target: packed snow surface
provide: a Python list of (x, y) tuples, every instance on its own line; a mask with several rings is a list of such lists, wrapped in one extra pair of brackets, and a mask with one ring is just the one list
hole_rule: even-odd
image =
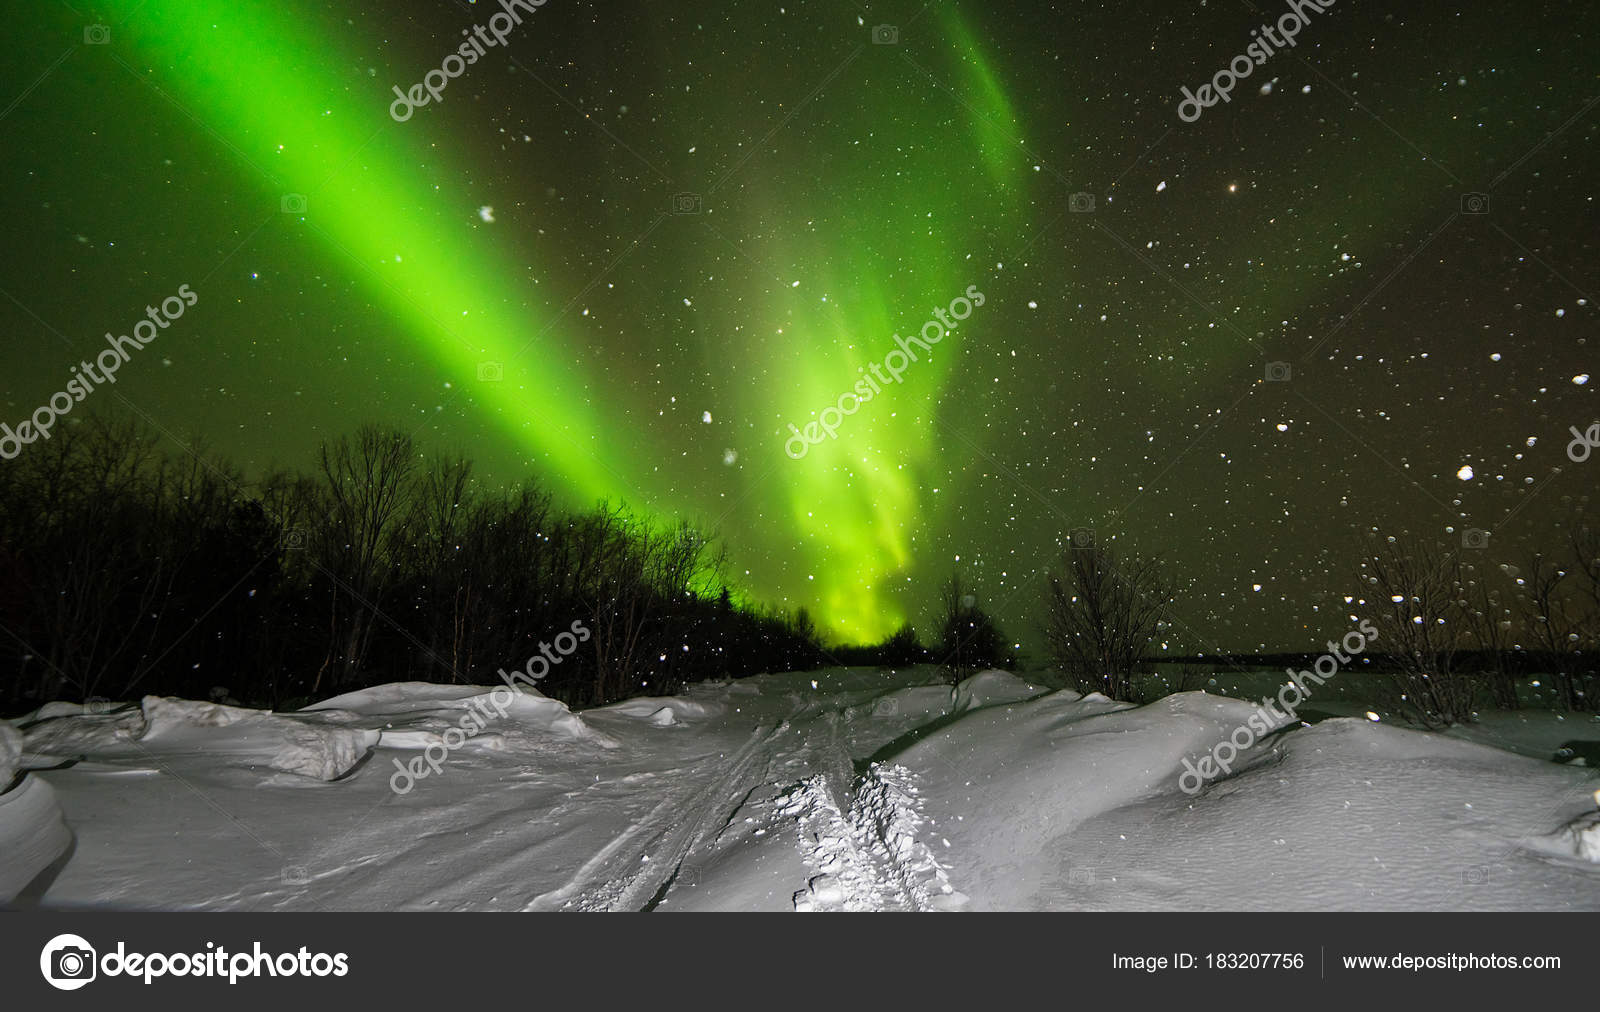
[(1223, 774), (1183, 790), (1179, 776), (1250, 720), (1251, 703), (1188, 692), (1141, 707), (1041, 687), (1007, 672), (984, 672), (952, 688), (931, 668), (790, 673), (694, 686), (678, 697), (641, 698), (577, 713), (544, 696), (488, 687), (401, 683), (348, 693), (292, 714), (160, 698), (92, 711), (56, 703), (0, 732), (0, 769), (28, 770), (0, 800), (0, 843), (31, 839), (43, 855), (69, 826), (76, 846), (43, 893), (43, 905), (145, 908), (511, 910), (1462, 909), (1600, 910), (1600, 827), (1595, 770), (1536, 757), (1551, 740), (1600, 739), (1596, 721), (1439, 736), (1345, 716), (1265, 734)]

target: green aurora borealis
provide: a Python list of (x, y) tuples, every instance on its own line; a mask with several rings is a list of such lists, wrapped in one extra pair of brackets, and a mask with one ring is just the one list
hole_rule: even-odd
[[(730, 545), (735, 579), (753, 600), (810, 608), (833, 639), (867, 641), (926, 615), (933, 588), (956, 565), (967, 566), (1015, 639), (1029, 640), (1039, 575), (1070, 526), (1171, 556), (1188, 585), (1179, 640), (1186, 649), (1288, 647), (1338, 605), (1351, 537), (1370, 526), (1440, 533), (1516, 515), (1521, 534), (1540, 537), (1587, 486), (1570, 474), (1526, 511), (1521, 497), (1560, 465), (1559, 433), (1593, 415), (1592, 361), (1594, 262), (1593, 113), (1568, 125), (1600, 80), (1560, 8), (1521, 14), (1520, 38), (1488, 11), (1432, 25), (1341, 4), (1269, 68), (1228, 105), (1185, 125), (1173, 113), (1177, 91), (1244, 47), (1251, 12), (1051, 6), (1005, 13), (954, 1), (858, 12), (851, 4), (590, 5), (552, 0), (404, 124), (389, 119), (390, 88), (418, 81), (498, 4), (116, 1), (95, 9), (112, 43), (81, 45), (81, 17), (60, 8), (25, 15), (5, 102), (39, 79), (0, 121), (9, 164), (5, 321), (27, 360), (8, 358), (0, 404), (22, 418), (77, 361), (58, 339), (85, 344), (184, 281), (202, 295), (192, 323), (127, 369), (117, 391), (174, 434), (199, 432), (250, 469), (306, 459), (318, 439), (368, 420), (395, 421), (478, 460), (484, 481), (537, 477), (575, 503), (608, 498), (706, 523)], [(990, 297), (949, 339), (797, 462), (783, 440), (971, 284)], [(1458, 215), (1459, 195), (1504, 179), (1494, 228)], [(1294, 384), (1263, 384), (1263, 362), (1293, 360)], [(901, 25), (899, 45), (872, 44), (876, 22)], [(1067, 210), (1077, 190), (1097, 196), (1092, 214)], [(695, 194), (698, 214), (673, 214), (678, 193)], [(1453, 477), (1464, 462), (1486, 478), (1469, 488)], [(304, 194), (304, 213), (280, 210), (284, 194)]]

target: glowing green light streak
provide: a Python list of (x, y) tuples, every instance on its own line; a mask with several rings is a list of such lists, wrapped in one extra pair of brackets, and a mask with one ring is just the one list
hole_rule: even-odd
[[(948, 5), (941, 21), (957, 59), (959, 99), (942, 93), (967, 131), (966, 143), (939, 130), (951, 108), (937, 105), (930, 118), (902, 125), (901, 131), (939, 138), (935, 147), (949, 163), (921, 166), (899, 175), (894, 198), (886, 200), (881, 186), (867, 185), (836, 216), (846, 233), (815, 244), (793, 243), (783, 256), (787, 262), (826, 267), (812, 270), (805, 291), (779, 293), (769, 308), (768, 318), (784, 321), (783, 347), (753, 410), (778, 405), (781, 422), (803, 426), (853, 388), (866, 370), (898, 346), (893, 335), (911, 337), (973, 284), (981, 290), (994, 279), (984, 227), (1003, 233), (1015, 227), (1028, 167), (1005, 91), (964, 20)], [(959, 365), (961, 342), (984, 339), (984, 309), (980, 309), (908, 368), (838, 427), (838, 437), (811, 446), (801, 461), (785, 461), (770, 480), (778, 482), (809, 571), (799, 575), (822, 584), (820, 614), (828, 634), (850, 641), (881, 639), (906, 619), (903, 589), (918, 557), (916, 538), (931, 520), (923, 490), (938, 482), (942, 442), (934, 417)], [(912, 79), (912, 86), (926, 90), (926, 80)]]
[(137, 50), (154, 62), (161, 85), (174, 86), (181, 103), (226, 137), (250, 162), (309, 198), (305, 220), (330, 243), (366, 268), (359, 272), (373, 294), (421, 343), (447, 376), (476, 379), (482, 362), (503, 365), (504, 380), (477, 384), (473, 394), (497, 413), (511, 434), (550, 463), (555, 478), (583, 497), (597, 498), (627, 486), (618, 476), (641, 474), (624, 449), (632, 442), (606, 430), (586, 373), (522, 309), (524, 297), (510, 281), (519, 268), (473, 232), (464, 219), (472, 204), (445, 199), (416, 169), (438, 157), (422, 149), (416, 123), (400, 126), (389, 119), (383, 87), (353, 89), (325, 63), (330, 32), (275, 4), (238, 0), (227, 3), (123, 0), (118, 6), (138, 15), (117, 38), (133, 37)]

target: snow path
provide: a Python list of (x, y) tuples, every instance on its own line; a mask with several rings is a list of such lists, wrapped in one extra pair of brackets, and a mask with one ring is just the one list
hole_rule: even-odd
[(646, 910), (671, 881), (687, 856), (704, 841), (718, 819), (729, 817), (751, 786), (751, 772), (764, 757), (769, 761), (775, 740), (789, 731), (791, 725), (785, 721), (773, 727), (758, 727), (727, 763), (726, 771), (716, 779), (698, 786), (692, 782), (666, 797), (642, 820), (631, 825), (587, 861), (574, 878), (562, 888), (536, 898), (527, 909), (536, 910), (572, 906), (582, 910)]

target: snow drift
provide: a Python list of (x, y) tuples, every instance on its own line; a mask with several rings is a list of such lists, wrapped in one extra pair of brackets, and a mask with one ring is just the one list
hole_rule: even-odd
[(72, 842), (71, 833), (64, 821), (54, 792), (47, 783), (35, 777), (19, 776), (23, 735), (7, 721), (0, 721), (0, 903), (8, 903), (69, 850)]
[(1343, 719), (1292, 729), (1257, 747), (1233, 773), (1192, 797), (1178, 789), (1183, 758), (1202, 756), (1244, 722), (1255, 707), (1246, 702), (1187, 692), (1136, 709), (1058, 694), (1030, 703), (974, 713), (909, 748), (895, 760), (916, 773), (926, 798), (928, 818), (951, 864), (950, 877), (979, 909), (1516, 909), (1530, 907), (1600, 909), (1600, 876), (1592, 866), (1532, 859), (1575, 816), (1594, 807), (1592, 775), (1474, 744), (1363, 720)]
[(41, 711), (45, 716), (24, 727), (23, 750), (39, 764), (76, 759), (144, 759), (158, 764), (172, 757), (201, 757), (211, 762), (254, 769), (260, 768), (322, 780), (333, 780), (350, 772), (378, 741), (378, 732), (336, 726), (321, 720), (211, 703), (148, 696), (135, 708), (117, 709), (110, 713)]
[[(1551, 736), (1590, 738), (1587, 725), (1529, 714), (1494, 730), (1493, 745), (1343, 717), (1266, 734), (1223, 775), (1188, 795), (1179, 775), (1249, 719), (1252, 703), (1194, 692), (1139, 706), (1043, 688), (1006, 672), (985, 672), (951, 687), (934, 668), (895, 670), (848, 669), (760, 676), (578, 712), (532, 692), (507, 700), (502, 689), (401, 683), (353, 692), (286, 715), (153, 697), (108, 714), (52, 705), (29, 718), (20, 748), (0, 735), (0, 763), (79, 760), (25, 779), (54, 789), (78, 842), (43, 902), (152, 908), (421, 910), (1502, 909), (1600, 910), (1600, 830), (1595, 771), (1534, 758)], [(396, 765), (416, 761), (419, 748), (446, 759), (407, 792), (393, 788)], [(50, 820), (0, 809), (0, 841)], [(450, 730), (497, 699), (498, 711), (462, 743)]]

